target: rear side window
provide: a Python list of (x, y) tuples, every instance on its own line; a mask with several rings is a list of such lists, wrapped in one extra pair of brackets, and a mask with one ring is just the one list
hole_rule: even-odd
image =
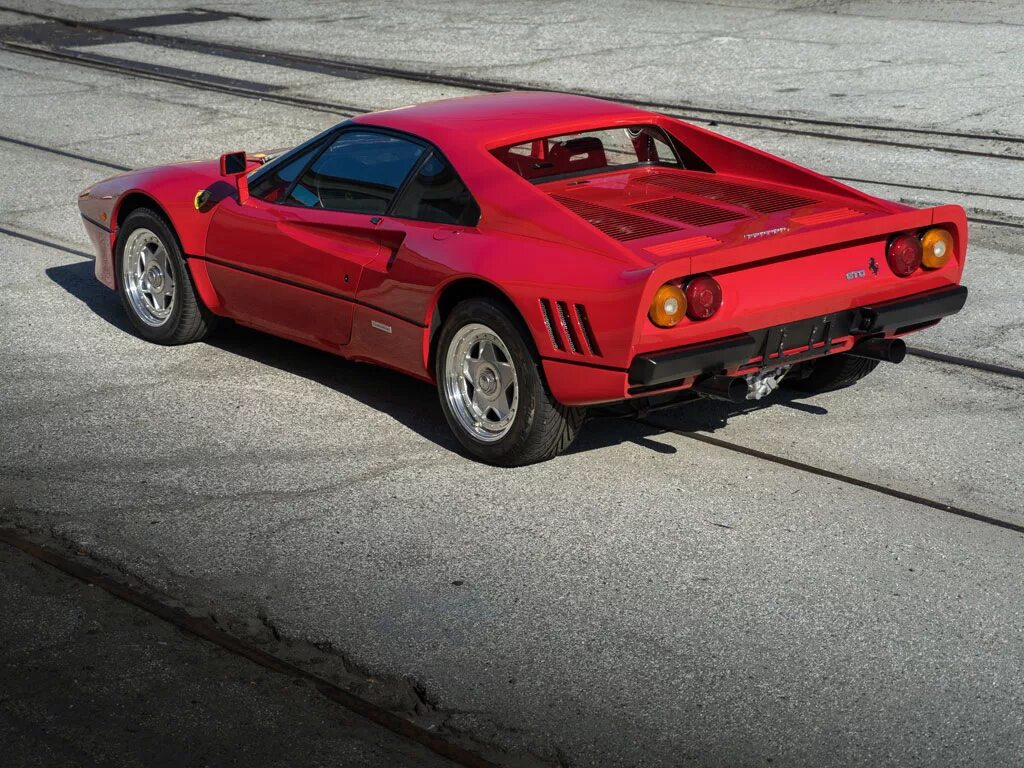
[(365, 131), (350, 131), (341, 135), (314, 161), (291, 190), (288, 202), (305, 206), (340, 211), (374, 214), (384, 213), (397, 190), (425, 150), (418, 144), (385, 134)]
[(603, 171), (625, 166), (656, 165), (678, 167), (683, 165), (672, 143), (659, 127), (652, 125), (633, 126), (593, 130), (572, 134), (543, 137), (493, 150), (493, 154), (515, 172), (527, 179), (538, 179)]
[(480, 212), (474, 199), (450, 164), (435, 152), (426, 159), (400, 196), (391, 213), (395, 217), (447, 224), (472, 226), (478, 223)]

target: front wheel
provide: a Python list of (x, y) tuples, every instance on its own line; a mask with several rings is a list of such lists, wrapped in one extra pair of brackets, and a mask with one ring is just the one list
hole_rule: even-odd
[(436, 356), (435, 371), (442, 409), (450, 427), (462, 445), (477, 459), (500, 466), (518, 466), (547, 460), (564, 451), (574, 439), (584, 419), (584, 410), (561, 405), (554, 399), (543, 380), (538, 361), (514, 317), (502, 306), (491, 300), (475, 299), (461, 302), (450, 313), (441, 330)]
[(207, 335), (214, 320), (197, 296), (176, 238), (165, 220), (157, 212), (141, 207), (128, 215), (119, 230), (116, 243), (117, 288), (128, 316), (139, 335), (152, 342), (169, 345), (183, 344), (200, 340)]

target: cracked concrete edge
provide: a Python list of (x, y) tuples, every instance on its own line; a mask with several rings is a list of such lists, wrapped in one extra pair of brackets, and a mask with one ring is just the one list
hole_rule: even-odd
[(372, 704), (402, 717), (422, 728), (439, 734), (463, 748), (474, 751), (501, 768), (571, 768), (572, 762), (557, 745), (547, 754), (530, 750), (516, 736), (519, 730), (508, 727), (481, 713), (467, 713), (448, 709), (415, 677), (378, 674), (353, 660), (351, 654), (326, 641), (317, 641), (291, 636), (279, 628), (264, 606), (257, 604), (253, 613), (246, 615), (233, 611), (221, 611), (168, 592), (111, 555), (96, 551), (54, 525), (44, 527), (27, 523), (16, 514), (29, 511), (23, 508), (2, 506), (0, 510), (0, 528), (12, 528), (34, 544), (60, 552), (148, 597), (194, 617), (208, 619), (223, 632), (324, 680)]

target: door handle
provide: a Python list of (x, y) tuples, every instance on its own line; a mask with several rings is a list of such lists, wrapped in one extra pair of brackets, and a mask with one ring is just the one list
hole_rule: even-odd
[(370, 218), (370, 223), (375, 225), (380, 223), (382, 221), (382, 217), (378, 216), (375, 216)]

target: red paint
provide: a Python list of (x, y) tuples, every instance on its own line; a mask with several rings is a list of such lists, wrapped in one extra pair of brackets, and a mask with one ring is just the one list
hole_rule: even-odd
[[(131, 172), (96, 184), (79, 197), (83, 216), (111, 224), (111, 234), (86, 223), (97, 254), (96, 277), (113, 288), (112, 245), (122, 207), (144, 196), (170, 220), (190, 261), (190, 270), (202, 300), (217, 314), (351, 358), (377, 362), (430, 381), (429, 355), (441, 292), (462, 279), (486, 283), (511, 301), (528, 327), (554, 396), (570, 405), (627, 398), (626, 370), (636, 354), (671, 348), (957, 284), (962, 274), (966, 244), (966, 218), (959, 205), (919, 210), (870, 196), (784, 160), (675, 119), (595, 99), (547, 93), (509, 93), (449, 100), (361, 116), (352, 122), (411, 133), (436, 145), (454, 166), (480, 206), (480, 225), (464, 227), (280, 205), (253, 198), (239, 203), (234, 179), (221, 178), (217, 159)], [(515, 174), (491, 153), (493, 149), (546, 136), (635, 124), (655, 124), (703, 160), (714, 173), (639, 166), (535, 185)], [(708, 320), (685, 319), (672, 329), (655, 328), (646, 317), (650, 300), (661, 283), (709, 273), (722, 288), (721, 306)], [(919, 231), (934, 224), (949, 228), (956, 247), (946, 266), (898, 277), (886, 259), (886, 244), (894, 234)], [(655, 235), (615, 240), (573, 211), (601, 211), (603, 218), (655, 226)], [(200, 189), (210, 189), (212, 201), (199, 212), (192, 202)], [(545, 306), (554, 322), (550, 334), (545, 323)]]

